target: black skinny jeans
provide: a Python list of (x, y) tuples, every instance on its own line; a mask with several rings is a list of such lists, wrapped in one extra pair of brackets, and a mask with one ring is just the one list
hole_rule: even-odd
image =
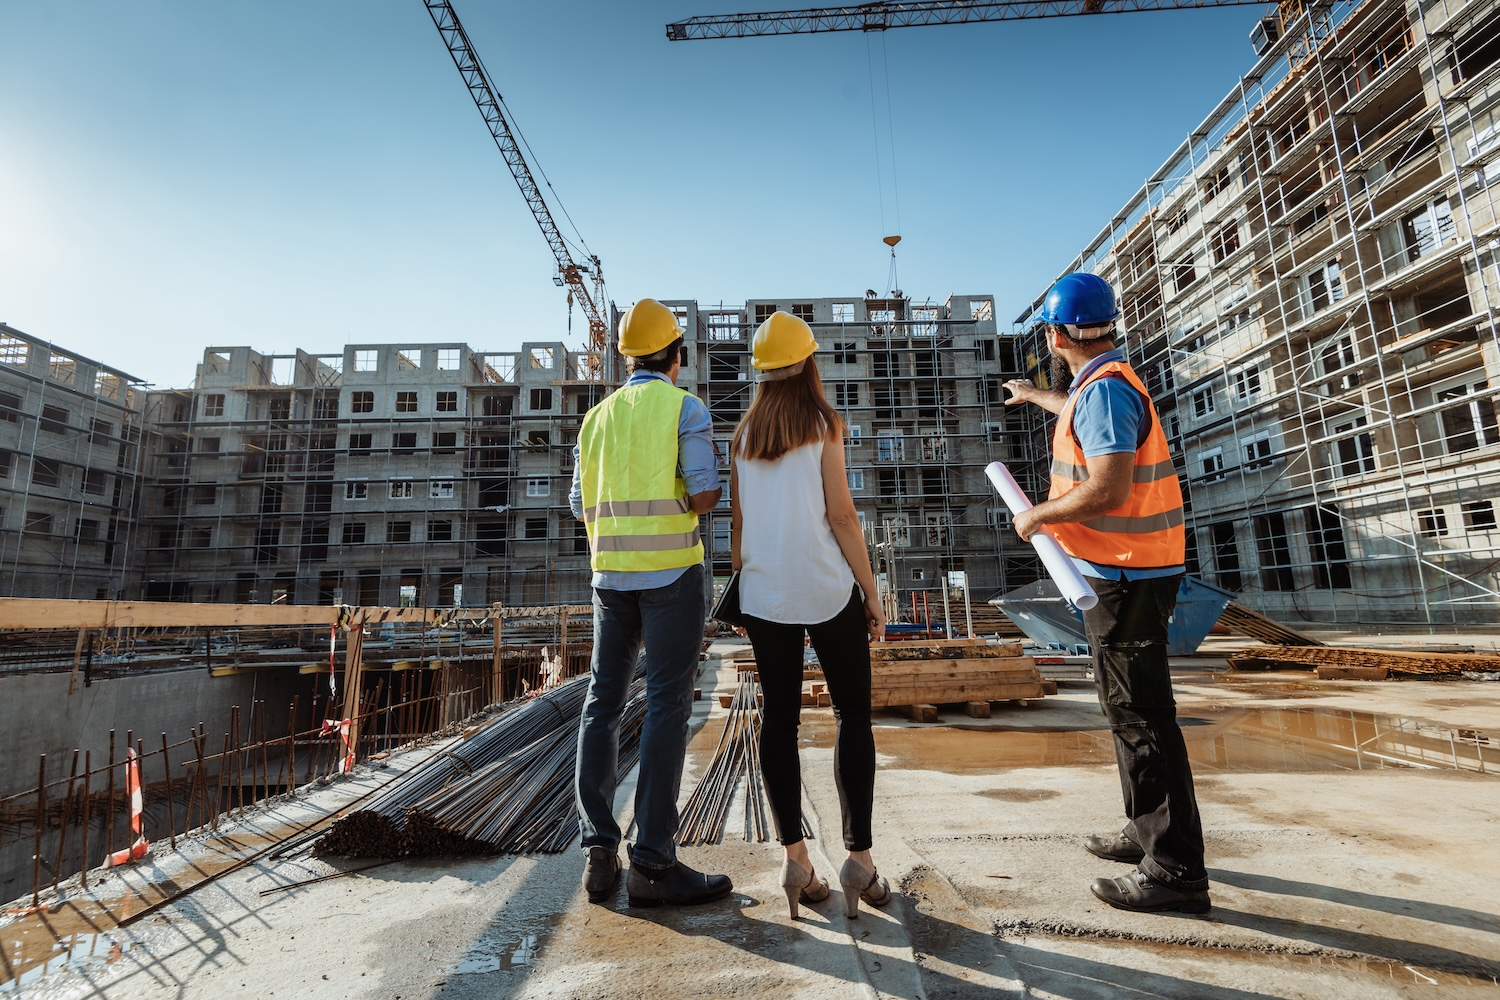
[(804, 636), (810, 636), (827, 683), (837, 727), (834, 755), (835, 779), (841, 807), (845, 848), (851, 852), (868, 850), (872, 845), (871, 823), (876, 753), (871, 726), (871, 675), (868, 637), (862, 596), (857, 585), (847, 606), (834, 618), (821, 624), (787, 625), (746, 616), (746, 628), (753, 647), (764, 701), (760, 745), (761, 765), (780, 844), (787, 845), (803, 841), (800, 766), (798, 743), (804, 660)]
[(1174, 610), (1180, 575), (1164, 578), (1129, 581), (1089, 579), (1100, 599), (1096, 607), (1083, 613), (1085, 628), (1091, 648), (1099, 701), (1113, 734), (1127, 822), (1123, 832), (1142, 847), (1146, 856), (1138, 867), (1156, 880), (1183, 891), (1207, 889), (1202, 830), (1187, 751), (1176, 716), (1166, 651), (1168, 620)]

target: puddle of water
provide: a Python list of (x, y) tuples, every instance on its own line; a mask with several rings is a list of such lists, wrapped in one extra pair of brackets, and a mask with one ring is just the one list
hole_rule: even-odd
[(213, 850), (242, 852), (195, 857), (170, 852), (161, 844), (161, 860), (185, 866), (170, 878), (153, 871), (125, 869), (124, 877), (98, 886), (111, 896), (80, 895), (36, 912), (22, 912), (0, 920), (0, 993), (17, 991), (55, 973), (113, 963), (132, 948), (139, 948), (143, 939), (131, 929), (119, 930), (118, 923), (237, 863), (247, 845), (231, 835), (210, 836), (204, 843)]
[(476, 942), (451, 970), (452, 975), (492, 973), (531, 966), (539, 955), (540, 937), (535, 933), (523, 933), (516, 939), (499, 942), (492, 939)]
[(52, 952), (0, 985), (0, 993), (17, 993), (26, 988), (35, 985), (47, 976), (66, 971), (94, 971), (119, 962), (130, 950), (141, 948), (142, 942), (129, 938), (124, 931), (116, 934), (92, 933), (70, 934), (52, 941)]
[[(1341, 971), (1364, 976), (1373, 976), (1399, 984), (1424, 985), (1495, 987), (1500, 982), (1492, 978), (1479, 978), (1412, 965), (1372, 959), (1360, 959), (1310, 955), (1299, 955), (1221, 950), (1213, 952), (1218, 959), (1229, 958), (1253, 963), (1259, 968), (1277, 965), (1307, 972)], [(1153, 945), (1151, 951), (1171, 961), (1179, 961), (1189, 956), (1202, 956), (1206, 950), (1183, 945)]]
[[(1233, 709), (1179, 718), (1194, 768), (1206, 772), (1291, 773), (1419, 768), (1500, 774), (1500, 737), (1473, 729), (1450, 729), (1412, 719), (1337, 709), (1297, 708)], [(898, 767), (958, 773), (986, 772), (1004, 768), (1112, 764), (1115, 760), (1112, 739), (1108, 730), (1051, 732), (990, 727), (935, 726), (902, 728), (876, 727), (876, 750), (894, 758)], [(824, 746), (821, 732), (804, 732), (805, 741)]]

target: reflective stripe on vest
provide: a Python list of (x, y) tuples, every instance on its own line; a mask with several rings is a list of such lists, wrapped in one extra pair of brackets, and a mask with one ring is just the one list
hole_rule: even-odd
[(691, 566), (703, 562), (703, 549), (698, 532), (698, 517), (688, 506), (685, 484), (678, 474), (678, 432), (681, 410), (688, 393), (658, 378), (622, 387), (587, 412), (579, 436), (579, 474), (586, 531), (589, 538), (592, 570), (642, 572)]
[(585, 509), (583, 519), (587, 521), (592, 521), (600, 517), (641, 517), (645, 516), (678, 514), (690, 511), (685, 497), (673, 500), (628, 500), (606, 501)]
[[(1133, 470), (1133, 483), (1150, 482), (1176, 476), (1175, 465), (1170, 460), (1152, 465), (1136, 465)], [(1077, 482), (1083, 482), (1089, 478), (1086, 465), (1075, 465), (1065, 462), (1054, 460), (1051, 467), (1051, 476), (1057, 476)]]
[(1103, 377), (1122, 377), (1141, 395), (1151, 425), (1145, 441), (1135, 451), (1131, 490), (1124, 505), (1083, 522), (1049, 524), (1049, 528), (1063, 549), (1073, 556), (1096, 564), (1134, 568), (1181, 566), (1185, 556), (1184, 512), (1179, 482), (1165, 436), (1148, 392), (1136, 373), (1124, 362), (1110, 362), (1099, 367), (1071, 394), (1058, 419), (1053, 438), (1053, 457), (1050, 498), (1060, 497), (1089, 478), (1085, 456), (1071, 429), (1075, 406), (1082, 388)]

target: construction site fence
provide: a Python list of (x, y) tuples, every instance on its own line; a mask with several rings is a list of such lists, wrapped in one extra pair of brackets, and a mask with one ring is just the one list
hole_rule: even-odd
[[(198, 724), (181, 737), (110, 729), (103, 762), (90, 750), (38, 756), (36, 787), (0, 797), (0, 856), (14, 857), (29, 842), (31, 907), (39, 906), (42, 891), (78, 874), (85, 889), (92, 871), (178, 848), (178, 837), (215, 830), (261, 800), (352, 770), (356, 765), (400, 748), (449, 733), (514, 699), (533, 694), (588, 669), (590, 644), (576, 640), (568, 650), (569, 631), (586, 624), (590, 607), (508, 609), (495, 615), (493, 656), (452, 658), (438, 670), (369, 671), (363, 662), (341, 673), (354, 677), (357, 691), (317, 683), (311, 697), (294, 696), (287, 708), (285, 726), (271, 732), (273, 711), (265, 699), (255, 700), (246, 713), (236, 704), (221, 725)], [(509, 645), (499, 623), (513, 618), (521, 648)], [(545, 655), (536, 644), (550, 639), (562, 643), (555, 655)], [(142, 794), (139, 806), (132, 808), (131, 768)]]

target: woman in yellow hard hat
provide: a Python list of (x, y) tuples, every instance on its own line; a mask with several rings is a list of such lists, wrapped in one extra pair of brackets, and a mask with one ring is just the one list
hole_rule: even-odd
[(848, 857), (839, 872), (847, 916), (857, 916), (859, 900), (884, 906), (892, 895), (870, 856), (875, 760), (870, 718), (870, 639), (883, 639), (885, 620), (845, 470), (844, 449), (845, 424), (826, 400), (813, 356), (817, 346), (808, 323), (778, 310), (756, 329), (752, 346), (757, 385), (754, 399), (734, 433), (731, 449), (732, 564), (740, 573), (740, 605), (755, 655), (765, 702), (759, 755), (778, 837), (786, 852), (781, 875), (793, 919), (800, 903), (816, 903), (828, 898), (828, 882), (815, 874), (802, 834), (800, 764), (797, 743), (804, 661), (804, 636), (810, 637), (826, 679), (837, 724), (835, 769)]

